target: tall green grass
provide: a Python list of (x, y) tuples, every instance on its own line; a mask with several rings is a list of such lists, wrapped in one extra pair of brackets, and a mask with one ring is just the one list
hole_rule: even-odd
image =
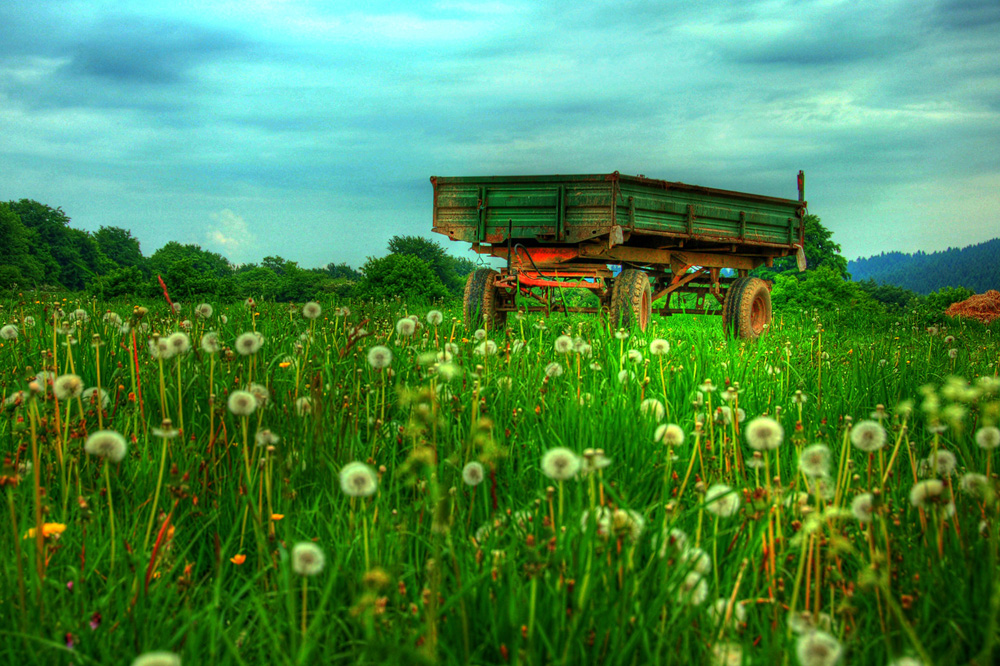
[[(448, 310), (437, 327), (399, 303), (355, 304), (347, 314), (328, 303), (315, 321), (283, 304), (214, 304), (213, 316), (201, 320), (187, 303), (178, 315), (156, 303), (140, 319), (130, 306), (92, 302), (13, 300), (1, 310), (19, 335), (0, 346), (0, 381), (8, 401), (0, 425), (5, 505), (0, 542), (0, 661), (21, 664), (123, 664), (154, 650), (171, 651), (187, 664), (428, 663), (584, 663), (589, 664), (798, 663), (797, 647), (830, 636), (845, 663), (886, 663), (908, 655), (937, 663), (993, 663), (999, 605), (995, 470), (975, 495), (959, 490), (964, 473), (985, 473), (990, 452), (977, 445), (975, 434), (1000, 418), (997, 329), (957, 321), (931, 335), (917, 315), (875, 319), (851, 311), (782, 313), (757, 342), (725, 340), (715, 317), (674, 317), (622, 339), (599, 317), (512, 318), (505, 329), (485, 331), (498, 353), (477, 354), (483, 343)], [(50, 388), (30, 384), (43, 369), (58, 377), (71, 372), (108, 392), (108, 404), (54, 398)], [(611, 464), (560, 482), (543, 474), (541, 457), (554, 447), (567, 447), (594, 468), (598, 448)], [(783, 426), (782, 445), (766, 455), (769, 479), (746, 441), (746, 425), (764, 414)], [(370, 497), (349, 497), (341, 489), (338, 473), (351, 461), (367, 463), (378, 475), (378, 491)], [(107, 464), (83, 451), (88, 437), (103, 427), (121, 433), (129, 443), (124, 460)], [(798, 453), (817, 442), (831, 449), (828, 497), (798, 467)], [(870, 455), (848, 445), (853, 424), (873, 417), (885, 428), (887, 447)], [(295, 574), (291, 550), (306, 540), (321, 547), (326, 565), (314, 577)], [(269, 398), (245, 418), (230, 412), (227, 398), (253, 383), (265, 387)], [(191, 351), (158, 360), (148, 341), (181, 331), (191, 336)], [(740, 505), (735, 515), (717, 516), (704, 494), (715, 484), (727, 484)], [(917, 508), (909, 498), (916, 477), (943, 480), (940, 499)], [(922, 470), (920, 462), (941, 449), (958, 459), (953, 474)], [(863, 524), (849, 511), (855, 497), (874, 492), (874, 520)], [(255, 330), (264, 338), (259, 352), (245, 356), (233, 347), (238, 336)], [(653, 438), (662, 423), (677, 423), (686, 436), (673, 447)], [(380, 344), (394, 356), (385, 370), (370, 366), (367, 353)], [(461, 470), (474, 460), (485, 466), (482, 484), (466, 485)], [(422, 324), (411, 337), (398, 334), (397, 321), (414, 313)], [(227, 348), (210, 355), (198, 343), (211, 330)], [(650, 398), (664, 404), (664, 419), (639, 407)], [(719, 406), (746, 413), (744, 422), (724, 421)], [(553, 342), (566, 333), (576, 344), (558, 353)], [(656, 338), (670, 343), (663, 357), (649, 350)], [(257, 447), (264, 429), (280, 439)], [(119, 314), (129, 330), (104, 317), (110, 310)]]

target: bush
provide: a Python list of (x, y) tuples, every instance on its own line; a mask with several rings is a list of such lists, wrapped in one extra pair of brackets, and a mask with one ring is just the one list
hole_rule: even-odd
[(400, 298), (410, 301), (430, 301), (448, 298), (449, 294), (443, 283), (426, 262), (413, 255), (390, 254), (381, 258), (371, 258), (361, 267), (362, 279), (357, 286), (355, 295), (360, 298), (369, 299), (387, 299)]

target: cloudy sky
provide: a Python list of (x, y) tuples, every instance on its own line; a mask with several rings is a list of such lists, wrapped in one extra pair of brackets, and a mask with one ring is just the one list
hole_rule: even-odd
[(431, 175), (627, 173), (794, 199), (796, 174), (805, 169), (810, 210), (821, 217), (849, 258), (892, 250), (936, 250), (1000, 237), (1000, 4), (997, 0), (661, 2), (638, 0), (604, 2), (508, 0), (344, 3), (321, 0), (172, 0), (120, 1), (6, 0), (0, 4), (0, 200), (31, 198), (63, 209), (81, 229), (118, 226), (133, 230), (147, 256), (170, 239), (199, 244), (243, 263), (274, 253), (308, 267), (384, 254), (387, 238), (396, 233), (431, 235)]

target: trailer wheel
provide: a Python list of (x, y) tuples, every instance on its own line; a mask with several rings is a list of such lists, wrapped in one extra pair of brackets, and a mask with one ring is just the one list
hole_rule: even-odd
[(497, 310), (497, 290), (494, 286), (496, 279), (500, 277), (499, 272), (489, 269), (478, 269), (471, 273), (467, 280), (464, 292), (463, 310), (465, 327), (470, 331), (474, 331), (481, 327), (488, 327), (491, 331), (501, 327), (506, 323), (506, 312)]
[(622, 271), (614, 281), (611, 294), (610, 313), (612, 327), (622, 327), (627, 329), (636, 327), (645, 332), (651, 319), (652, 297), (650, 280), (644, 271), (632, 269)]
[(750, 339), (759, 337), (772, 319), (770, 292), (767, 285), (763, 280), (753, 277), (743, 277), (734, 281), (727, 291), (723, 304), (723, 331), (728, 336)]

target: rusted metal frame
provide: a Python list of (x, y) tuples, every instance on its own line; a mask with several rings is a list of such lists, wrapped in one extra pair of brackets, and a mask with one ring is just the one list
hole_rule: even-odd
[(670, 284), (656, 292), (652, 296), (652, 303), (670, 294), (679, 290), (688, 285), (692, 282), (699, 279), (704, 279), (704, 274), (708, 272), (707, 269), (702, 268), (701, 270), (691, 273), (686, 273), (678, 277), (676, 275)]
[[(594, 291), (603, 290), (603, 286), (595, 283), (562, 281), (542, 278), (533, 277), (530, 275), (520, 273), (516, 276), (518, 285), (525, 285), (529, 287), (579, 288)], [(500, 286), (514, 286), (513, 275), (497, 281)]]
[(664, 307), (658, 309), (654, 309), (653, 312), (662, 316), (668, 316), (674, 314), (691, 314), (714, 315), (722, 315), (722, 309), (694, 308), (686, 308)]
[[(720, 236), (700, 233), (693, 236), (685, 232), (667, 231), (645, 227), (641, 231), (641, 236), (654, 236), (668, 238), (675, 238), (686, 241), (703, 241), (714, 242), (722, 244), (730, 244), (735, 240), (739, 240), (732, 236)], [(785, 244), (758, 240), (751, 238), (745, 238), (739, 242), (744, 245), (750, 245), (756, 247), (780, 249), (790, 253), (791, 249)]]
[(549, 312), (554, 311), (572, 313), (583, 313), (596, 314), (601, 312), (601, 308), (593, 307), (566, 307), (559, 304), (553, 304), (552, 308), (548, 308), (539, 306), (522, 308), (524, 312)]

